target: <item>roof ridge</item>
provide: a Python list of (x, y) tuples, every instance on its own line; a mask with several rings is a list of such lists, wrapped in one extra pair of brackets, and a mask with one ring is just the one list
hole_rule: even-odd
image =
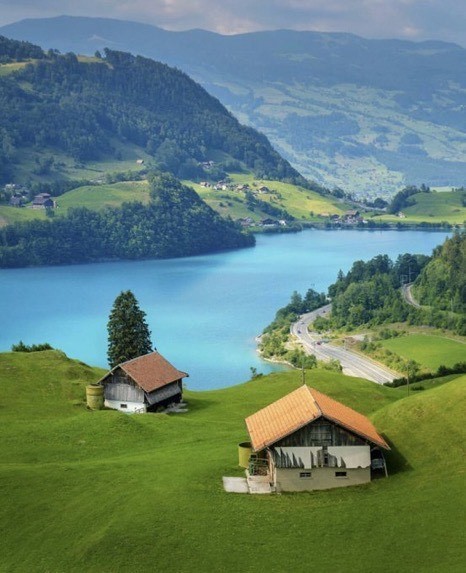
[(324, 414), (322, 409), (313, 393), (313, 391), (317, 391), (318, 392), (317, 390), (311, 387), (306, 385), (311, 396), (317, 409), (320, 413), (320, 416), (323, 416)]
[(316, 404), (321, 412), (321, 415), (325, 418), (334, 422), (374, 443), (377, 443), (383, 447), (390, 448), (385, 439), (381, 435), (373, 423), (368, 416), (341, 402), (332, 397), (325, 394), (316, 389), (312, 389), (319, 395), (323, 395), (324, 399), (328, 399), (343, 408), (349, 411), (358, 418), (366, 422), (368, 422), (371, 428), (375, 433), (378, 439), (374, 442), (374, 437), (359, 427), (357, 427), (353, 424), (341, 419), (340, 417), (330, 414), (318, 404), (316, 399)]

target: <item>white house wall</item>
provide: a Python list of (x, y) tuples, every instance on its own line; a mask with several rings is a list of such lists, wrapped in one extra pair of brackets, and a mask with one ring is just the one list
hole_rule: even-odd
[[(353, 469), (358, 468), (369, 468), (371, 463), (370, 454), (370, 448), (367, 444), (363, 446), (328, 446), (327, 450), (329, 455), (335, 457), (335, 463), (332, 467)], [(290, 462), (290, 467), (305, 468), (313, 468), (318, 467), (318, 451), (322, 452), (322, 447), (276, 447), (274, 449), (277, 454), (286, 456)]]
[(371, 463), (370, 450), (370, 446), (328, 446), (328, 454), (337, 457), (337, 467), (352, 468), (369, 468)]
[[(312, 475), (309, 477), (301, 477), (304, 472), (301, 468), (293, 469), (274, 468), (274, 483), (277, 492), (291, 492), (308, 491), (328, 489), (358, 485), (369, 483), (371, 478), (370, 473), (370, 468), (347, 469), (343, 471), (336, 468), (322, 467), (324, 468), (314, 468), (308, 472)], [(336, 472), (341, 473), (347, 473), (342, 477), (337, 477)]]

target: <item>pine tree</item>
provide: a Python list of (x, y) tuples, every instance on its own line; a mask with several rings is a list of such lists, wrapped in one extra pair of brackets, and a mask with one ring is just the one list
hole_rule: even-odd
[(123, 362), (151, 352), (152, 350), (152, 345), (149, 328), (145, 320), (146, 313), (142, 311), (139, 307), (138, 301), (132, 292), (129, 290), (120, 293), (114, 302), (107, 326), (108, 332), (108, 361), (111, 368)]

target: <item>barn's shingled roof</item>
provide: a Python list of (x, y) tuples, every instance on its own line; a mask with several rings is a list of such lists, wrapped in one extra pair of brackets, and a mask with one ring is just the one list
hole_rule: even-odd
[[(110, 373), (111, 374), (120, 367), (134, 382), (146, 392), (151, 392), (189, 375), (186, 372), (180, 371), (171, 364), (159, 353), (155, 351), (152, 353), (138, 357), (120, 364), (113, 368)], [(103, 381), (110, 375), (108, 374), (101, 380)]]
[(318, 391), (305, 385), (296, 390), (250, 416), (246, 420), (246, 425), (250, 436), (253, 449), (259, 451), (298, 430), (318, 418), (323, 417), (373, 443), (386, 449), (390, 449), (385, 440), (380, 436), (370, 420), (365, 416)]

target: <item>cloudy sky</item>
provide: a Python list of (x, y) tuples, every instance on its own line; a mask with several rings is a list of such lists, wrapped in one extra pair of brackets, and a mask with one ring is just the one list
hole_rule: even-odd
[(201, 28), (227, 34), (284, 28), (299, 30), (338, 31), (350, 32), (369, 38), (402, 38), (414, 40), (437, 39), (459, 43), (466, 47), (466, 0), (461, 0), (0, 0), (0, 26), (22, 19), (66, 15), (109, 17), (148, 23), (172, 30), (184, 30), (194, 28)]

